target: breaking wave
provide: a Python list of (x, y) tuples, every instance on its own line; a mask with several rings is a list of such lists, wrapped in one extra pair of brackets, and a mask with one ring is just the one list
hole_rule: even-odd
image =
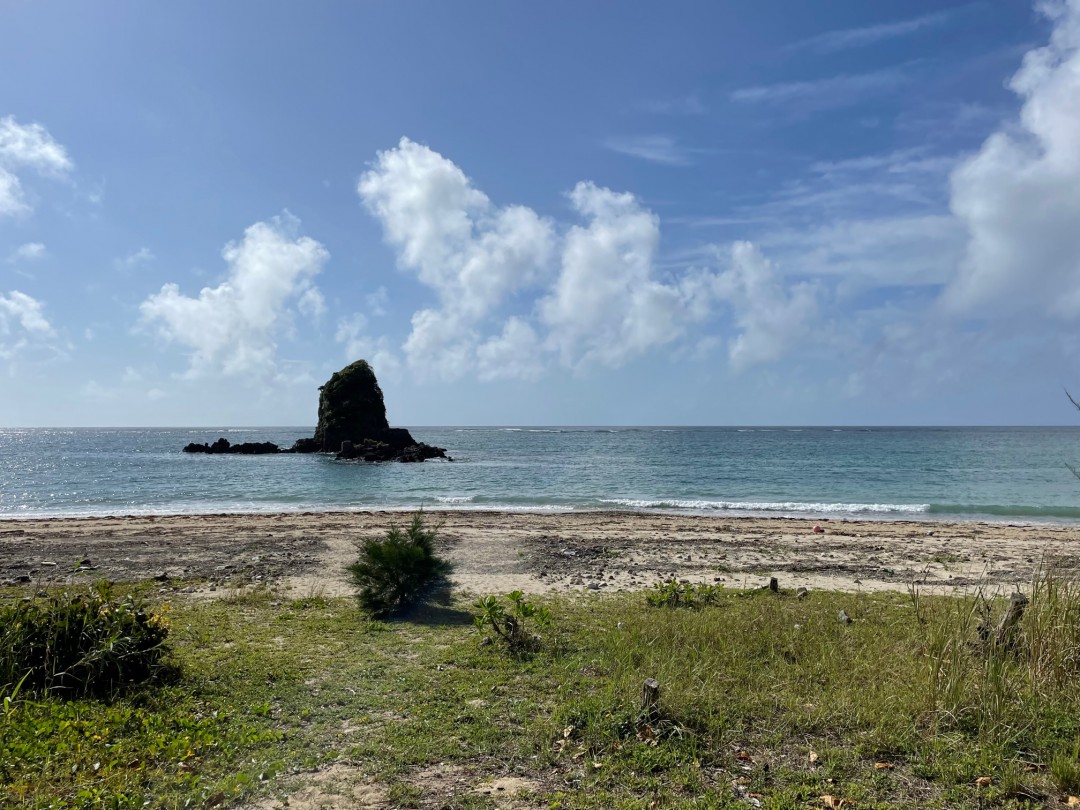
[(931, 512), (931, 504), (851, 503), (787, 502), (757, 501), (725, 501), (670, 499), (649, 500), (645, 499), (603, 499), (602, 503), (636, 509), (676, 509), (700, 511), (761, 512), (774, 512), (790, 514), (861, 514), (868, 513), (891, 514), (925, 514)]

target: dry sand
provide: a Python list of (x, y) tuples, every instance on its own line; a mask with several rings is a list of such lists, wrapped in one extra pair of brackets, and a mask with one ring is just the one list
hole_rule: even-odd
[[(1040, 563), (1074, 570), (1080, 558), (1080, 526), (1024, 525), (966, 522), (838, 521), (601, 512), (557, 514), (533, 514), (449, 511), (428, 513), (431, 520), (440, 523), (442, 551), (455, 563), (454, 586), (473, 593), (504, 593), (517, 588), (535, 594), (553, 591), (591, 590), (603, 593), (642, 589), (666, 577), (754, 588), (776, 575), (784, 588), (857, 590), (906, 589), (914, 581), (934, 591), (972, 590), (983, 583), (1004, 589), (1025, 583)], [(178, 586), (194, 594), (214, 595), (234, 585), (261, 582), (275, 583), (297, 595), (350, 593), (342, 569), (355, 558), (355, 541), (409, 521), (407, 513), (361, 512), (21, 520), (0, 522), (0, 582), (66, 582), (104, 577), (113, 581), (161, 578), (163, 588), (178, 587), (168, 579), (195, 581)]]

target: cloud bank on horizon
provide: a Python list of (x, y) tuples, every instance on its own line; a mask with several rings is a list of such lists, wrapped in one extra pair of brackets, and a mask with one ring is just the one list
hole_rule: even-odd
[[(613, 413), (643, 369), (674, 374), (672, 398), (712, 399), (739, 379), (761, 399), (776, 395), (778, 374), (803, 379), (827, 420), (873, 422), (873, 392), (891, 392), (898, 379), (913, 401), (950, 386), (994, 397), (994, 363), (1021, 368), (1048, 351), (1065, 364), (1080, 354), (1071, 332), (1080, 311), (1080, 0), (1057, 0), (1036, 6), (1049, 29), (1043, 44), (1027, 45), (1007, 84), (1014, 108), (926, 104), (893, 118), (898, 142), (868, 152), (856, 138), (844, 152), (823, 148), (778, 173), (784, 153), (777, 148), (736, 193), (696, 191), (691, 173), (709, 162), (733, 167), (738, 160), (701, 137), (701, 127), (717, 110), (694, 93), (639, 100), (629, 115), (687, 123), (684, 134), (612, 134), (592, 141), (600, 151), (643, 168), (615, 182), (547, 167), (525, 182), (488, 171), (483, 150), (460, 159), (437, 138), (405, 134), (345, 163), (370, 163), (326, 220), (275, 191), (276, 210), (222, 235), (219, 265), (205, 268), (207, 244), (187, 271), (149, 231), (99, 269), (58, 266), (78, 253), (54, 248), (81, 219), (97, 225), (108, 215), (104, 179), (83, 174), (70, 155), (80, 153), (38, 120), (12, 114), (0, 119), (0, 285), (0, 363), (13, 383), (38, 369), (94, 367), (80, 389), (92, 401), (114, 405), (140, 390), (147, 424), (166, 395), (230, 397), (237, 414), (247, 391), (261, 390), (266, 414), (346, 360), (366, 355), (391, 387), (421, 398), (426, 390), (476, 397), (478, 389), (596, 400), (610, 387), (610, 399), (583, 414)], [(819, 77), (754, 77), (717, 95), (730, 121), (805, 129), (852, 108), (852, 128), (879, 131), (883, 101), (924, 80), (924, 62), (906, 57), (890, 65), (819, 72)], [(969, 5), (812, 34), (778, 49), (793, 59), (834, 59), (947, 31), (980, 10)], [(113, 309), (89, 320), (67, 295), (78, 284)], [(694, 210), (678, 210), (664, 195), (682, 187), (695, 197)], [(701, 405), (682, 419), (706, 423), (709, 410)], [(761, 402), (746, 401), (737, 413), (760, 413)], [(17, 422), (37, 406), (6, 409)], [(673, 187), (653, 176), (680, 176)]]

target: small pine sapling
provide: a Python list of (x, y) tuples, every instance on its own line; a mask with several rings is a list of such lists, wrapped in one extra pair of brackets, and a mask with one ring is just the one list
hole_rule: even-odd
[(382, 539), (370, 538), (359, 544), (360, 558), (347, 569), (358, 592), (358, 599), (362, 608), (376, 618), (382, 618), (406, 609), (436, 582), (452, 570), (449, 562), (438, 557), (433, 550), (439, 527), (427, 527), (422, 511), (413, 516), (407, 530), (393, 525)]

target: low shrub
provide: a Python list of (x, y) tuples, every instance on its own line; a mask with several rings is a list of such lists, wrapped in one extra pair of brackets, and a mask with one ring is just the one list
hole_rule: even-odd
[(502, 640), (512, 651), (519, 652), (534, 649), (538, 646), (540, 640), (538, 635), (530, 629), (529, 624), (537, 626), (547, 625), (551, 619), (551, 614), (547, 609), (526, 601), (521, 591), (515, 591), (507, 595), (509, 611), (498, 597), (491, 595), (479, 599), (474, 606), (480, 611), (474, 618), (474, 623), (479, 631), (493, 641), (494, 637), (485, 635), (488, 630), (494, 631), (496, 637)]
[(696, 608), (714, 604), (720, 596), (723, 586), (704, 584), (680, 583), (674, 579), (657, 583), (646, 593), (646, 602), (653, 607), (681, 607)]
[(433, 585), (451, 571), (451, 564), (435, 555), (433, 547), (439, 527), (428, 527), (422, 513), (416, 513), (405, 530), (393, 525), (387, 532), (384, 539), (370, 538), (359, 543), (360, 558), (347, 568), (353, 583), (358, 589), (358, 599), (362, 608), (376, 618), (382, 618), (401, 611), (408, 607)]
[(101, 582), (85, 593), (65, 593), (22, 601), (0, 608), (0, 684), (11, 688), (20, 683), (23, 692), (72, 696), (109, 694), (124, 686), (144, 681), (162, 671), (168, 627), (164, 616), (150, 611), (142, 601), (132, 596), (115, 597), (109, 583)]

